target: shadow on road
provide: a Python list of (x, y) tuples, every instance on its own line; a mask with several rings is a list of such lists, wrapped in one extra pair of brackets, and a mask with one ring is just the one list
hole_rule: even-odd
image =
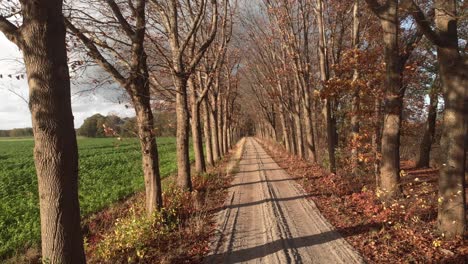
[(229, 263), (235, 263), (248, 261), (262, 258), (279, 251), (287, 249), (306, 247), (322, 244), (344, 237), (353, 236), (365, 232), (370, 228), (381, 226), (377, 224), (366, 224), (329, 231), (323, 233), (302, 237), (281, 239), (268, 243), (250, 248), (226, 252), (225, 254), (219, 254), (206, 257), (205, 263)]

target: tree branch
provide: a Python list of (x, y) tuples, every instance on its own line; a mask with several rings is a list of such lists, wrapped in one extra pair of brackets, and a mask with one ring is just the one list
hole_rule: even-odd
[(187, 72), (192, 73), (195, 68), (201, 59), (204, 55), (206, 51), (214, 40), (216, 36), (217, 31), (218, 17), (218, 8), (216, 0), (211, 0), (212, 5), (214, 10), (213, 9), (212, 19), (212, 23), (209, 36), (201, 46), (198, 50), (197, 53), (190, 63), (188, 69), (187, 67)]
[(420, 8), (414, 1), (415, 0), (406, 0), (405, 4), (407, 5), (410, 13), (415, 20), (419, 28), (429, 41), (438, 46), (442, 46), (442, 42), (438, 34), (431, 28), (429, 20), (428, 20), (423, 12)]
[(68, 29), (77, 37), (78, 37), (88, 50), (88, 54), (102, 67), (121, 85), (127, 90), (126, 79), (107, 59), (105, 59), (93, 41), (86, 36), (77, 28), (66, 18), (64, 18), (65, 24)]
[(135, 36), (135, 32), (132, 27), (124, 17), (121, 12), (120, 7), (116, 4), (114, 0), (106, 0), (107, 3), (113, 12), (115, 16), (118, 21), (129, 38), (133, 40), (133, 39)]
[(21, 49), (22, 44), (22, 39), (18, 29), (16, 26), (3, 16), (0, 16), (0, 30), (9, 40), (15, 44)]

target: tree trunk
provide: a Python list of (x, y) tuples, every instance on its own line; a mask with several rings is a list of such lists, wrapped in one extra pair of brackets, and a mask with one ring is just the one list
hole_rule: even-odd
[(220, 153), (218, 135), (218, 128), (217, 115), (217, 111), (213, 112), (214, 111), (210, 111), (210, 118), (211, 130), (212, 140), (213, 154), (213, 158), (214, 162), (217, 162), (220, 158)]
[(359, 18), (359, 0), (354, 0), (353, 13), (353, 21), (352, 42), (355, 54), (354, 56), (356, 63), (353, 75), (352, 83), (352, 88), (354, 89), (352, 103), (351, 130), (352, 128), (351, 139), (351, 145), (352, 143), (351, 153), (352, 169), (354, 174), (356, 174), (358, 170), (359, 164), (359, 139), (360, 125), (359, 121), (360, 103), (360, 91), (359, 87), (356, 83), (359, 78), (359, 71), (357, 62), (359, 46), (359, 27), (360, 23)]
[(183, 189), (191, 191), (192, 189), (192, 185), (190, 171), (189, 146), (189, 120), (188, 113), (187, 90), (187, 79), (183, 76), (176, 76), (175, 79), (176, 87), (177, 91), (176, 96), (176, 104), (177, 126), (176, 140), (177, 142), (177, 155), (178, 173), (177, 182), (178, 186)]
[(223, 148), (225, 152), (226, 153), (227, 153), (229, 149), (228, 144), (228, 123), (228, 100), (225, 100), (224, 108), (223, 121), (224, 119), (223, 126)]
[(399, 184), (400, 179), (399, 174), (400, 169), (399, 158), (400, 135), (402, 100), (397, 95), (393, 95), (392, 97), (386, 96), (386, 103), (384, 107), (385, 112), (384, 117), (381, 145), (381, 154), (380, 177), (379, 181), (380, 183), (379, 189), (381, 193), (381, 198), (384, 200), (394, 198), (400, 194), (401, 190)]
[(30, 92), (30, 99), (29, 106), (31, 111), (35, 145), (34, 150), (35, 164), (38, 180), (41, 227), (42, 258), (44, 262), (53, 263), (85, 263), (78, 194), (78, 152), (71, 105), (70, 82), (65, 41), (65, 28), (62, 13), (62, 1), (22, 1), (23, 23), (20, 33), (22, 40), (20, 47), (23, 52)]
[(311, 108), (310, 99), (310, 95), (308, 90), (308, 87), (305, 87), (304, 96), (303, 110), (304, 114), (304, 122), (306, 138), (306, 142), (305, 153), (307, 157), (307, 158), (315, 163), (317, 162), (314, 136), (312, 122)]
[[(318, 0), (316, 12), (317, 12), (317, 21), (319, 32), (319, 50), (320, 72), (321, 80), (323, 85), (322, 89), (324, 88), (329, 79), (328, 53), (325, 29), (323, 4), (323, 0)], [(327, 137), (329, 161), (329, 170), (334, 173), (336, 169), (335, 158), (335, 133), (336, 135), (335, 127), (333, 123), (332, 111), (331, 106), (331, 97), (324, 100), (323, 110), (327, 133)]]
[(280, 102), (279, 108), (280, 120), (282, 131), (282, 140), (285, 147), (288, 153), (291, 153), (291, 149), (289, 139), (289, 134), (288, 129), (285, 118), (284, 110), (282, 105)]
[[(151, 216), (155, 210), (161, 209), (163, 205), (160, 173), (159, 166), (159, 159), (157, 145), (154, 133), (154, 120), (151, 108), (148, 83), (142, 80), (140, 83), (136, 83), (130, 88), (133, 92), (132, 99), (135, 109), (137, 121), (138, 133), (141, 148), (142, 158), (142, 165), (145, 183), (145, 187), (146, 211), (148, 216)], [(142, 90), (141, 87), (145, 87)]]
[(330, 172), (334, 173), (336, 172), (336, 168), (335, 149), (336, 143), (335, 128), (334, 121), (332, 115), (331, 99), (325, 99), (324, 102), (324, 107), (325, 107), (324, 111), (326, 123), (327, 131), (327, 142), (329, 158), (329, 164), (328, 162)]
[(232, 147), (232, 143), (231, 138), (232, 140), (232, 133), (231, 128), (229, 125), (227, 128), (227, 145), (230, 150)]
[(359, 120), (360, 102), (359, 90), (356, 90), (353, 95), (352, 108), (351, 127), (352, 131), (351, 136), (351, 145), (352, 143), (351, 151), (351, 155), (352, 167), (353, 173), (357, 173), (359, 165), (359, 152), (358, 150), (360, 142), (359, 138), (360, 126)]
[(298, 151), (296, 139), (296, 132), (295, 123), (293, 122), (294, 118), (294, 115), (293, 115), (288, 118), (288, 122), (289, 126), (291, 129), (290, 137), (289, 137), (291, 148), (292, 149), (291, 153), (295, 155), (298, 155)]
[(400, 135), (401, 119), (404, 91), (401, 78), (402, 70), (399, 54), (398, 41), (399, 20), (398, 17), (398, 0), (390, 0), (386, 12), (382, 15), (381, 22), (382, 28), (384, 32), (384, 54), (386, 65), (386, 76), (384, 102), (384, 116), (382, 138), (382, 153), (380, 171), (380, 185), (378, 188), (381, 200), (388, 200), (397, 197), (401, 192), (399, 171), (400, 172), (399, 150), (400, 144)]
[(431, 147), (434, 140), (436, 125), (437, 112), (438, 102), (438, 80), (436, 79), (433, 84), (429, 94), (430, 100), (428, 108), (428, 116), (422, 141), (421, 140), (420, 147), (420, 152), (418, 161), (416, 166), (419, 168), (430, 167), (430, 157)]
[[(314, 136), (314, 141), (315, 145), (316, 153), (318, 153), (318, 149), (320, 149), (320, 126), (320, 122), (319, 118), (320, 114), (317, 114), (316, 108), (317, 110), (317, 104), (320, 102), (313, 100), (315, 101), (311, 104), (312, 108), (311, 114), (312, 120), (312, 126), (316, 128), (314, 130), (313, 128)], [(319, 154), (316, 155), (317, 162), (319, 162)]]
[(438, 47), (438, 59), (441, 79), (443, 86), (445, 109), (443, 122), (444, 128), (443, 140), (441, 145), (442, 151), (445, 155), (443, 159), (443, 164), (440, 170), (439, 183), (439, 190), (438, 227), (439, 231), (449, 237), (457, 235), (463, 235), (466, 230), (466, 213), (465, 178), (468, 120), (468, 70), (466, 59), (461, 56), (458, 48), (456, 0), (437, 0), (435, 3), (435, 24), (442, 42)]
[(297, 154), (300, 159), (304, 158), (304, 146), (303, 141), (302, 126), (301, 119), (299, 113), (296, 113), (294, 114), (295, 126), (296, 142)]
[(208, 99), (205, 97), (202, 102), (204, 127), (204, 135), (206, 151), (206, 160), (209, 165), (212, 166), (214, 165), (213, 154), (212, 134), (211, 131), (210, 112), (207, 101)]
[(206, 168), (203, 150), (203, 146), (201, 130), (200, 117), (200, 105), (197, 101), (196, 91), (194, 85), (193, 81), (189, 79), (189, 86), (191, 91), (191, 108), (192, 112), (191, 115), (192, 119), (191, 120), (192, 138), (195, 157), (195, 166), (196, 172), (201, 173), (206, 172)]
[(224, 156), (225, 152), (224, 148), (223, 147), (223, 122), (224, 124), (223, 115), (223, 107), (221, 103), (221, 99), (222, 98), (218, 97), (217, 104), (217, 122), (218, 142), (218, 146), (220, 157), (221, 158)]

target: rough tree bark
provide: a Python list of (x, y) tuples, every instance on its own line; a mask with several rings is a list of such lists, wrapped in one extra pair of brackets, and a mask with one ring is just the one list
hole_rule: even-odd
[(212, 135), (211, 130), (210, 113), (209, 107), (207, 102), (208, 98), (206, 97), (202, 100), (203, 116), (204, 137), (204, 139), (206, 150), (206, 160), (209, 165), (212, 166), (214, 165), (213, 152)]
[(399, 157), (401, 117), (403, 102), (403, 97), (400, 91), (402, 84), (400, 65), (398, 42), (399, 19), (398, 18), (398, 1), (394, 0), (389, 0), (387, 10), (381, 14), (381, 25), (384, 32), (384, 54), (386, 65), (386, 91), (384, 99), (384, 117), (382, 137), (382, 153), (380, 171), (380, 184), (379, 188), (383, 200), (391, 199), (399, 195), (401, 191), (399, 184), (400, 178), (399, 174), (400, 168), (400, 162)]
[(438, 220), (438, 230), (447, 237), (464, 234), (466, 230), (466, 204), (465, 189), (466, 185), (465, 178), (468, 124), (468, 66), (466, 54), (461, 54), (459, 50), (457, 23), (457, 0), (434, 0), (435, 18), (435, 32), (432, 28), (431, 24), (422, 11), (413, 1), (409, 0), (408, 6), (420, 29), (424, 34), (437, 48), (437, 54), (439, 65), (439, 72), (442, 84), (445, 107), (443, 126), (444, 131), (441, 142), (442, 153), (444, 153), (439, 177)]
[(65, 40), (66, 31), (62, 13), (62, 1), (57, 0), (49, 1), (21, 1), (23, 22), (22, 26), (18, 28), (4, 18), (0, 16), (0, 30), (22, 50), (27, 73), (30, 95), (29, 107), (32, 115), (32, 123), (35, 143), (34, 150), (34, 157), (38, 181), (40, 210), (42, 258), (44, 262), (53, 263), (85, 263), (78, 194), (78, 152), (71, 105), (70, 81)]
[(389, 200), (395, 198), (401, 193), (400, 178), (400, 163), (399, 156), (400, 138), (401, 118), (403, 103), (404, 89), (402, 86), (402, 62), (400, 55), (398, 40), (399, 36), (398, 0), (387, 0), (383, 7), (375, 0), (366, 0), (367, 4), (379, 19), (383, 30), (384, 54), (384, 60), (386, 64), (386, 74), (384, 100), (384, 113), (381, 149), (381, 157), (380, 172), (377, 189), (379, 197), (383, 200)]
[(225, 151), (223, 147), (223, 128), (224, 118), (223, 120), (224, 113), (224, 109), (222, 103), (222, 98), (221, 93), (218, 97), (217, 104), (217, 121), (218, 141), (220, 158), (221, 158), (225, 155)]
[(210, 121), (211, 129), (211, 139), (213, 151), (213, 161), (216, 162), (220, 159), (219, 139), (218, 138), (218, 126), (217, 115), (218, 117), (216, 106), (217, 96), (213, 98), (213, 99), (215, 103), (211, 104), (211, 108), (209, 112)]
[[(136, 114), (139, 140), (142, 154), (142, 164), (145, 183), (145, 198), (147, 215), (151, 215), (154, 211), (162, 208), (162, 191), (159, 167), (159, 159), (157, 145), (153, 127), (154, 121), (150, 103), (149, 86), (145, 89), (140, 89), (143, 87), (148, 86), (148, 82), (145, 83), (135, 83), (129, 88), (136, 91), (131, 95)], [(146, 96), (142, 96), (142, 93), (146, 93)], [(140, 93), (136, 93), (137, 90)]]
[(295, 124), (296, 145), (297, 149), (297, 153), (296, 153), (300, 159), (304, 158), (305, 157), (302, 128), (301, 111), (300, 102), (300, 98), (299, 94), (298, 87), (296, 87), (294, 92), (295, 108), (295, 112), (293, 113)]
[(197, 91), (193, 80), (189, 78), (189, 87), (191, 91), (190, 99), (191, 101), (191, 119), (192, 137), (195, 156), (195, 168), (198, 173), (202, 173), (206, 171), (206, 167), (204, 155), (203, 150), (203, 146), (201, 126), (200, 119), (200, 103), (199, 103), (196, 95)]
[(192, 189), (192, 185), (190, 169), (189, 148), (189, 118), (188, 114), (189, 112), (187, 98), (187, 78), (185, 75), (181, 76), (180, 74), (173, 73), (177, 93), (176, 94), (176, 111), (177, 129), (176, 133), (177, 151), (177, 155), (178, 173), (177, 182), (178, 186), (184, 189), (191, 191)]
[(280, 121), (282, 132), (282, 140), (285, 147), (288, 153), (291, 153), (291, 148), (289, 138), (289, 134), (290, 134), (288, 130), (289, 130), (286, 124), (285, 114), (284, 112), (284, 108), (281, 102), (280, 101), (279, 107)]

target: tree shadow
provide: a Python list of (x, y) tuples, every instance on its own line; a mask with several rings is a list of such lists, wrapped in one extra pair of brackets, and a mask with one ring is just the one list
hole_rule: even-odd
[[(261, 163), (257, 161), (260, 159), (251, 159), (256, 161), (258, 162), (248, 163), (244, 163), (242, 162), (238, 164), (244, 166), (255, 165), (260, 164), (265, 165), (276, 164), (276, 162), (265, 162)], [(247, 160), (245, 161), (249, 161), (251, 160)]]
[[(295, 181), (303, 178), (299, 177), (296, 177), (292, 178), (287, 178), (271, 180), (265, 180), (248, 182), (244, 182), (240, 183), (232, 184), (226, 188), (232, 188), (238, 186), (243, 186), (255, 184), (261, 183), (274, 182), (293, 181)], [(274, 169), (272, 170), (264, 170), (266, 171), (281, 170), (283, 169)], [(242, 172), (246, 172), (244, 171), (239, 171)]]
[(301, 199), (306, 199), (313, 196), (314, 195), (308, 194), (304, 195), (296, 196), (293, 197), (281, 198), (272, 199), (270, 198), (268, 199), (264, 199), (252, 202), (237, 204), (227, 205), (223, 205), (219, 207), (210, 209), (206, 211), (207, 213), (212, 214), (217, 213), (223, 210), (228, 209), (240, 208), (258, 205), (265, 203), (272, 202), (284, 202)]
[(271, 171), (280, 171), (284, 169), (281, 168), (277, 168), (273, 169), (265, 169), (249, 170), (240, 170), (239, 173), (250, 173), (264, 171), (266, 172)]
[(380, 227), (381, 225), (372, 223), (372, 224), (361, 225), (343, 228), (342, 229), (332, 230), (318, 234), (301, 237), (280, 239), (261, 245), (245, 249), (241, 249), (224, 253), (209, 256), (205, 259), (205, 263), (235, 263), (249, 261), (259, 259), (283, 250), (290, 249), (295, 249), (323, 244), (339, 239), (364, 233), (373, 228)]

